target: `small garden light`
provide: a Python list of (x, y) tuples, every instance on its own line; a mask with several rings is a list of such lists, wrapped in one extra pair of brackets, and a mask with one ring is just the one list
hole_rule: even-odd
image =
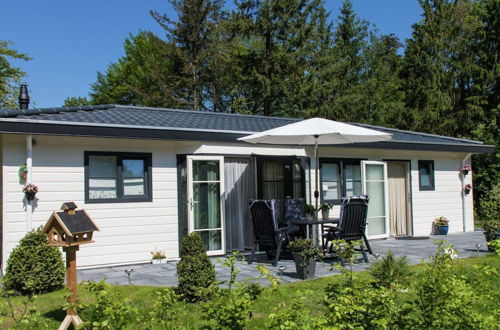
[(477, 252), (478, 256), (480, 252), (480, 248), (482, 247), (482, 244), (478, 243), (476, 243), (475, 245), (476, 247)]
[(286, 269), (286, 266), (282, 265), (279, 265), (277, 268), (280, 274), (281, 279), (283, 282), (283, 273)]
[(128, 284), (131, 285), (132, 285), (131, 274), (134, 270), (133, 268), (129, 268), (131, 269), (126, 269), (123, 271), (127, 274), (128, 280)]

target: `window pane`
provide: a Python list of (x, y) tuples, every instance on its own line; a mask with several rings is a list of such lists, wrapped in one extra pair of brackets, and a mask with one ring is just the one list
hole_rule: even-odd
[(215, 160), (193, 160), (192, 164), (193, 168), (193, 181), (219, 181), (219, 161)]
[(222, 239), (221, 230), (212, 230), (210, 231), (197, 231), (200, 235), (205, 245), (206, 250), (209, 251), (213, 251), (220, 250), (222, 247)]
[(383, 170), (384, 170), (384, 166), (380, 165), (368, 164), (366, 166), (366, 172), (367, 180), (382, 180), (384, 179), (384, 175)]
[(262, 167), (262, 179), (265, 181), (283, 181), (284, 179), (284, 167), (282, 162), (279, 162), (270, 161), (266, 162), (263, 162)]
[(263, 182), (263, 199), (284, 199), (285, 195), (284, 194), (284, 187), (283, 182)]
[(360, 165), (346, 165), (345, 168), (345, 175), (346, 181), (361, 181), (361, 169)]
[(145, 195), (145, 165), (143, 159), (123, 159), (123, 192), (124, 196), (138, 196)]
[(339, 181), (340, 172), (339, 171), (339, 164), (335, 163), (324, 163), (322, 164), (321, 173), (322, 181)]
[(96, 199), (117, 198), (116, 179), (97, 178), (89, 178), (89, 199)]
[(333, 200), (341, 198), (341, 194), (340, 187), (341, 189), (340, 180), (340, 168), (338, 163), (322, 163), (321, 170), (322, 187), (323, 199), (326, 200)]
[(117, 169), (116, 165), (117, 161), (115, 156), (89, 156), (89, 199), (98, 199), (117, 198)]
[(430, 162), (419, 162), (419, 167), (420, 185), (423, 187), (432, 187), (432, 170), (433, 172), (432, 163)]
[(145, 195), (144, 182), (144, 178), (124, 178), (123, 181), (123, 194), (126, 196), (130, 196)]
[(375, 217), (380, 217), (385, 216), (385, 199), (384, 182), (367, 182), (367, 193), (370, 199), (368, 209), (368, 218)]
[(330, 200), (339, 199), (341, 198), (339, 182), (323, 182), (322, 186), (323, 192), (323, 199), (326, 200)]
[(294, 181), (298, 181), (301, 180), (302, 177), (301, 172), (301, 165), (300, 160), (294, 160), (292, 164), (293, 175), (293, 179)]
[(362, 195), (362, 188), (361, 182), (354, 181), (348, 182), (350, 181), (346, 182), (346, 196), (344, 197), (357, 196)]
[(116, 157), (114, 156), (89, 156), (89, 175), (91, 178), (98, 177), (116, 177), (117, 166)]
[(124, 178), (131, 177), (144, 177), (144, 160), (140, 159), (123, 159), (123, 176)]
[(220, 183), (210, 182), (212, 183), (193, 183), (193, 205), (194, 229), (221, 228), (220, 192)]

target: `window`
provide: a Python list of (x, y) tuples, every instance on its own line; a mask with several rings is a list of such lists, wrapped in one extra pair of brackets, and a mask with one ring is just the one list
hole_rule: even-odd
[(152, 201), (151, 186), (151, 163), (152, 159), (151, 154), (139, 153), (94, 152), (85, 152), (85, 203), (131, 202)]
[(258, 198), (265, 199), (303, 198), (305, 195), (305, 189), (303, 168), (300, 159), (288, 157), (260, 157), (257, 159), (258, 169)]
[(353, 159), (333, 160), (325, 159), (320, 161), (321, 170), (320, 174), (321, 180), (321, 194), (322, 202), (333, 204), (339, 204), (342, 197), (360, 195), (362, 194), (361, 173), (360, 160)]
[(434, 161), (430, 160), (419, 160), (418, 162), (419, 180), (419, 187), (420, 191), (426, 191), (435, 190), (434, 173)]

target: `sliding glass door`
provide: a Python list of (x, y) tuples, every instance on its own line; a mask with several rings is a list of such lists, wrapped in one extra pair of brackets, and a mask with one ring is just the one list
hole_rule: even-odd
[(198, 232), (204, 241), (208, 255), (216, 255), (225, 253), (224, 202), (224, 157), (220, 156), (187, 156), (187, 162), (188, 184), (188, 225), (189, 233)]
[(388, 210), (387, 175), (387, 168), (386, 162), (372, 161), (361, 161), (361, 171), (363, 194), (368, 195), (369, 201), (367, 223), (367, 235), (371, 238), (383, 238), (388, 236), (389, 223), (387, 214)]

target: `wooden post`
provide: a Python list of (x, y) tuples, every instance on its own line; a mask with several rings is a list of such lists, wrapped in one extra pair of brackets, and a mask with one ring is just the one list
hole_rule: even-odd
[(75, 328), (83, 323), (79, 316), (77, 315), (77, 311), (73, 308), (77, 301), (77, 284), (76, 261), (76, 253), (79, 249), (79, 246), (70, 246), (68, 247), (63, 247), (63, 249), (66, 253), (66, 276), (67, 286), (70, 292), (68, 299), (70, 306), (67, 311), (67, 315), (61, 324), (58, 330), (66, 330), (72, 323)]

